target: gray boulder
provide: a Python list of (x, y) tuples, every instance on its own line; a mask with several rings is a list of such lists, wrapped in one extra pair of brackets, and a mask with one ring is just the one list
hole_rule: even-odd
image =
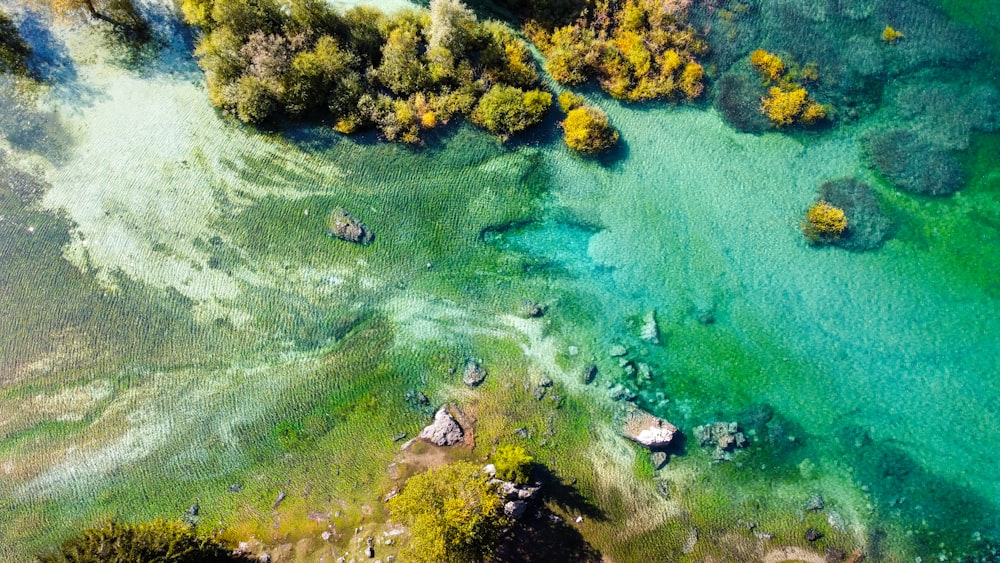
[(419, 438), (437, 446), (451, 446), (462, 442), (464, 437), (464, 433), (461, 427), (455, 419), (449, 413), (446, 407), (441, 407), (435, 414), (433, 423), (424, 428), (419, 434)]

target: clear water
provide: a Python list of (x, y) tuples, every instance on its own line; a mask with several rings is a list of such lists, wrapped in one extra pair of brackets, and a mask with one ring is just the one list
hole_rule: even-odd
[[(133, 72), (109, 60), (97, 37), (80, 28), (53, 27), (11, 1), (1, 5), (19, 16), (55, 86), (30, 113), (48, 124), (27, 144), (22, 122), (3, 121), (10, 147), (1, 174), (17, 182), (0, 190), (0, 509), (0, 556), (16, 561), (95, 517), (171, 517), (199, 498), (212, 518), (230, 519), (240, 506), (217, 492), (238, 480), (260, 501), (288, 474), (327, 475), (331, 494), (344, 495), (360, 486), (351, 477), (383, 465), (384, 450), (347, 449), (360, 411), (372, 433), (424, 420), (398, 396), (433, 377), (433, 347), (469, 353), (484, 335), (505, 334), (504, 318), (525, 295), (548, 300), (559, 345), (578, 343), (603, 373), (594, 395), (616, 381), (634, 388), (640, 404), (684, 428), (715, 420), (739, 420), (747, 427), (769, 404), (777, 435), (733, 464), (703, 468), (743, 496), (760, 499), (804, 498), (817, 489), (849, 520), (876, 559), (988, 557), (1000, 520), (1000, 466), (992, 447), (1000, 438), (1000, 269), (1000, 143), (996, 135), (973, 132), (965, 111), (907, 114), (898, 96), (833, 131), (795, 135), (738, 133), (710, 107), (623, 107), (594, 92), (588, 97), (606, 110), (625, 142), (617, 153), (597, 162), (572, 156), (553, 133), (507, 147), (466, 126), (455, 127), (416, 150), (304, 128), (278, 135), (253, 132), (221, 118), (209, 107), (185, 35), (174, 35), (150, 72)], [(864, 162), (860, 141), (867, 131), (904, 120), (961, 147), (967, 185), (955, 197), (931, 199), (900, 194), (875, 176)], [(851, 175), (874, 183), (897, 225), (894, 237), (878, 251), (859, 253), (807, 246), (798, 225), (823, 180)], [(366, 249), (339, 244), (325, 236), (326, 212), (345, 206), (376, 230), (376, 242)], [(995, 4), (946, 6), (957, 21), (975, 25), (997, 53)], [(653, 368), (653, 382), (631, 382), (605, 351), (621, 342)], [(636, 321), (651, 310), (657, 315), (664, 343), (655, 347), (639, 341)], [(954, 70), (963, 84), (992, 85), (988, 61)], [(808, 3), (777, 2), (810, 22), (830, 17)], [(295, 449), (299, 436), (324, 436), (313, 452)], [(897, 12), (902, 22), (921, 21), (916, 7)], [(937, 34), (909, 31), (935, 49)], [(916, 72), (916, 88), (942, 80)], [(294, 451), (295, 467), (273, 471)], [(39, 183), (39, 196), (26, 196), (28, 181)]]

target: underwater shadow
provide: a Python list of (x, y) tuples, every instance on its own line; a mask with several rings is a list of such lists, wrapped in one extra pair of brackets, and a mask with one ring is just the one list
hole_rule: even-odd
[(501, 541), (493, 558), (488, 560), (492, 563), (524, 563), (561, 561), (572, 562), (601, 563), (602, 559), (601, 553), (587, 542), (576, 528), (545, 509), (516, 522)]
[(560, 509), (569, 514), (578, 514), (586, 518), (597, 521), (606, 521), (606, 515), (599, 507), (581, 493), (575, 485), (575, 480), (570, 483), (566, 483), (548, 467), (537, 465), (532, 473), (536, 481), (541, 484), (545, 500), (552, 503)]

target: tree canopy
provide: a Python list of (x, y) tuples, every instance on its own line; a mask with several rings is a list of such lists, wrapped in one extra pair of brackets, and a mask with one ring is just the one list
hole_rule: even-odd
[(420, 563), (466, 563), (486, 559), (495, 549), (501, 532), (508, 524), (503, 508), (503, 504), (495, 486), (490, 484), (489, 477), (480, 467), (468, 462), (456, 462), (451, 464), (436, 467), (408, 478), (401, 493), (389, 501), (392, 517), (409, 527), (410, 540), (404, 551), (408, 560)]
[[(183, 0), (180, 6), (186, 20), (202, 30), (195, 53), (205, 72), (211, 103), (246, 123), (257, 124), (288, 117), (328, 121), (345, 134), (372, 125), (389, 141), (419, 142), (423, 132), (459, 116), (469, 117), (479, 106), (483, 108), (473, 122), (505, 138), (539, 121), (548, 107), (551, 96), (538, 90), (539, 76), (527, 45), (507, 27), (494, 21), (481, 22), (460, 0), (431, 0), (430, 10), (405, 10), (388, 15), (364, 6), (339, 13), (319, 0)], [(481, 99), (520, 88), (518, 103), (500, 108)]]
[(125, 523), (113, 521), (85, 530), (63, 542), (57, 551), (38, 556), (38, 563), (130, 563), (143, 562), (182, 563), (219, 563), (237, 560), (226, 547), (210, 538), (197, 535), (190, 525), (177, 521), (156, 520), (151, 522), (135, 523)]

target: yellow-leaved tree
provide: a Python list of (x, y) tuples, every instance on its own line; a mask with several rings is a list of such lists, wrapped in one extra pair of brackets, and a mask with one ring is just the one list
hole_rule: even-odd
[(392, 517), (408, 526), (410, 539), (403, 551), (407, 561), (420, 563), (469, 563), (485, 560), (493, 553), (501, 532), (510, 523), (504, 513), (503, 502), (487, 474), (475, 464), (460, 461), (430, 469), (409, 478), (400, 494), (388, 501)]

